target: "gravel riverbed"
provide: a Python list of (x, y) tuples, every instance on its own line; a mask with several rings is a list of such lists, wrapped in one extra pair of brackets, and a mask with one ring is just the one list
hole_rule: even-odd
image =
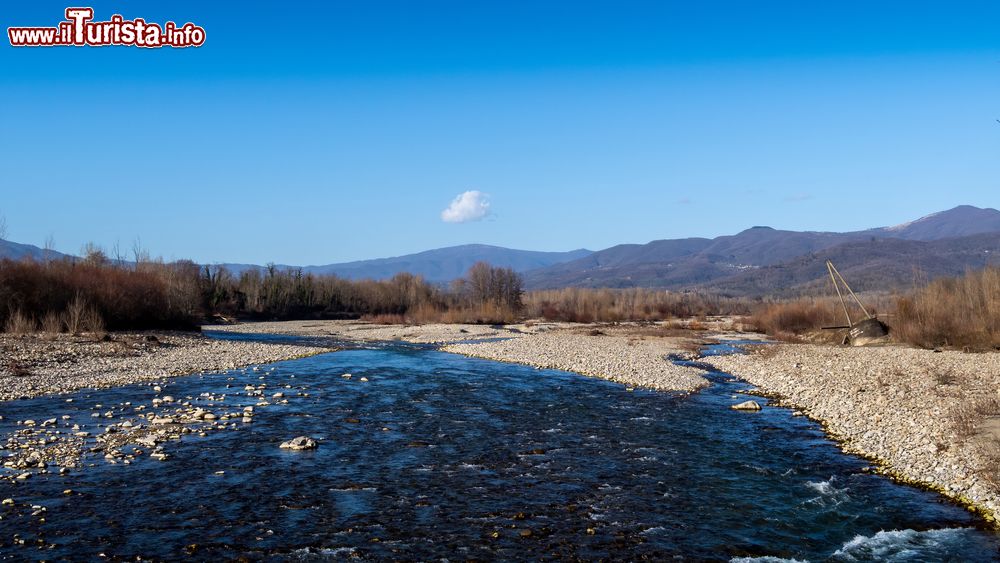
[(707, 358), (706, 362), (751, 383), (767, 394), (772, 394), (823, 423), (829, 433), (843, 445), (844, 450), (877, 460), (884, 471), (902, 480), (927, 486), (979, 509), (995, 521), (1000, 509), (1000, 353), (974, 354), (920, 350), (898, 347), (854, 348), (807, 345), (777, 345), (748, 354)]
[(475, 357), (523, 364), (546, 369), (557, 369), (609, 380), (629, 386), (671, 391), (692, 391), (709, 384), (696, 369), (678, 366), (669, 361), (665, 356), (683, 352), (682, 339), (659, 338), (646, 340), (622, 336), (577, 334), (566, 330), (528, 335), (499, 341), (454, 344), (443, 347), (444, 351)]
[(0, 401), (73, 391), (84, 388), (101, 388), (162, 379), (166, 377), (225, 370), (306, 356), (332, 350), (325, 348), (219, 340), (188, 333), (113, 333), (104, 338), (60, 336), (49, 338), (35, 335), (23, 336), (0, 335)]
[(202, 330), (251, 334), (279, 334), (312, 337), (323, 337), (363, 342), (386, 341), (402, 341), (416, 343), (436, 344), (459, 341), (510, 336), (512, 332), (509, 328), (487, 325), (462, 324), (389, 325), (350, 320), (316, 320), (306, 321), (257, 322), (238, 324), (204, 326)]

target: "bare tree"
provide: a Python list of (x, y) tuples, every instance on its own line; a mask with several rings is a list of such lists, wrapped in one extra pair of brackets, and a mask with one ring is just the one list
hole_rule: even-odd
[(150, 261), (150, 256), (147, 250), (143, 249), (140, 237), (137, 236), (133, 241), (131, 249), (136, 270), (140, 269), (140, 265), (144, 264)]
[(98, 266), (108, 265), (109, 260), (103, 248), (92, 242), (88, 242), (83, 247), (81, 253), (84, 258), (84, 262)]
[(0, 214), (0, 239), (6, 239), (7, 233), (7, 222), (5, 216), (2, 214)]
[(515, 313), (519, 312), (522, 308), (523, 281), (520, 275), (510, 268), (491, 267), (487, 262), (478, 262), (471, 267), (468, 274), (468, 285), (473, 302), (482, 305), (489, 303)]
[(54, 236), (51, 232), (46, 238), (43, 247), (43, 261), (47, 263), (52, 260), (55, 250), (55, 241)]
[(117, 267), (122, 268), (124, 267), (126, 261), (126, 257), (120, 243), (120, 239), (116, 239), (116, 240), (112, 248), (112, 255), (117, 266)]

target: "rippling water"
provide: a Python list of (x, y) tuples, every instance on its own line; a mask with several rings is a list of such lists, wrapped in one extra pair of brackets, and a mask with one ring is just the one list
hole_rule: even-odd
[[(421, 347), (383, 346), (278, 363), (275, 371), (181, 377), (166, 384), (162, 394), (197, 397), (203, 392), (226, 393), (230, 409), (257, 401), (234, 393), (246, 383), (288, 384), (289, 404), (263, 407), (250, 425), (166, 444), (168, 462), (145, 458), (130, 465), (109, 465), (93, 453), (92, 466), (66, 475), (39, 475), (16, 485), (0, 484), (0, 496), (46, 507), (43, 522), (27, 510), (0, 509), (0, 555), (9, 558), (98, 558), (212, 559), (225, 558), (519, 559), (556, 558), (744, 560), (757, 557), (805, 560), (921, 560), (990, 561), (1000, 555), (1000, 538), (969, 513), (934, 494), (899, 485), (863, 471), (867, 462), (840, 453), (815, 424), (782, 408), (753, 413), (732, 411), (733, 394), (748, 387), (722, 374), (712, 374), (713, 386), (692, 396), (625, 389), (619, 385), (569, 374), (456, 356)], [(149, 386), (134, 386), (1, 404), (0, 432), (11, 433), (14, 420), (67, 415), (90, 423), (93, 405), (148, 404), (156, 394)], [(300, 434), (320, 439), (318, 450), (295, 453), (277, 448), (280, 442)], [(22, 546), (11, 543), (15, 533), (27, 543)]]

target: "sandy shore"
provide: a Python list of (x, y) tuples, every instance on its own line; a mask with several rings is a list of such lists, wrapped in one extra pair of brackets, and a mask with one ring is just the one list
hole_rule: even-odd
[(331, 350), (322, 348), (246, 342), (223, 341), (186, 333), (119, 333), (108, 336), (108, 340), (63, 335), (51, 340), (38, 336), (22, 336), (0, 335), (0, 401), (73, 391), (84, 388), (101, 388), (161, 379), (165, 377), (231, 369), (312, 355)]
[(749, 355), (707, 358), (707, 362), (782, 398), (784, 403), (801, 408), (809, 416), (822, 422), (833, 437), (842, 442), (844, 450), (878, 460), (884, 471), (900, 479), (933, 488), (957, 500), (978, 507), (994, 520), (1000, 513), (1000, 418), (997, 405), (1000, 398), (1000, 353), (983, 354), (943, 353), (899, 347), (849, 348), (809, 345), (777, 345)]

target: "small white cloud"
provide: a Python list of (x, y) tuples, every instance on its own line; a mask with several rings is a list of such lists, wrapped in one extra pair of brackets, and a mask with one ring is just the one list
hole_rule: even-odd
[(481, 220), (489, 214), (490, 208), (489, 196), (479, 191), (471, 190), (458, 195), (445, 210), (441, 211), (441, 218), (444, 222), (455, 223), (461, 223)]

